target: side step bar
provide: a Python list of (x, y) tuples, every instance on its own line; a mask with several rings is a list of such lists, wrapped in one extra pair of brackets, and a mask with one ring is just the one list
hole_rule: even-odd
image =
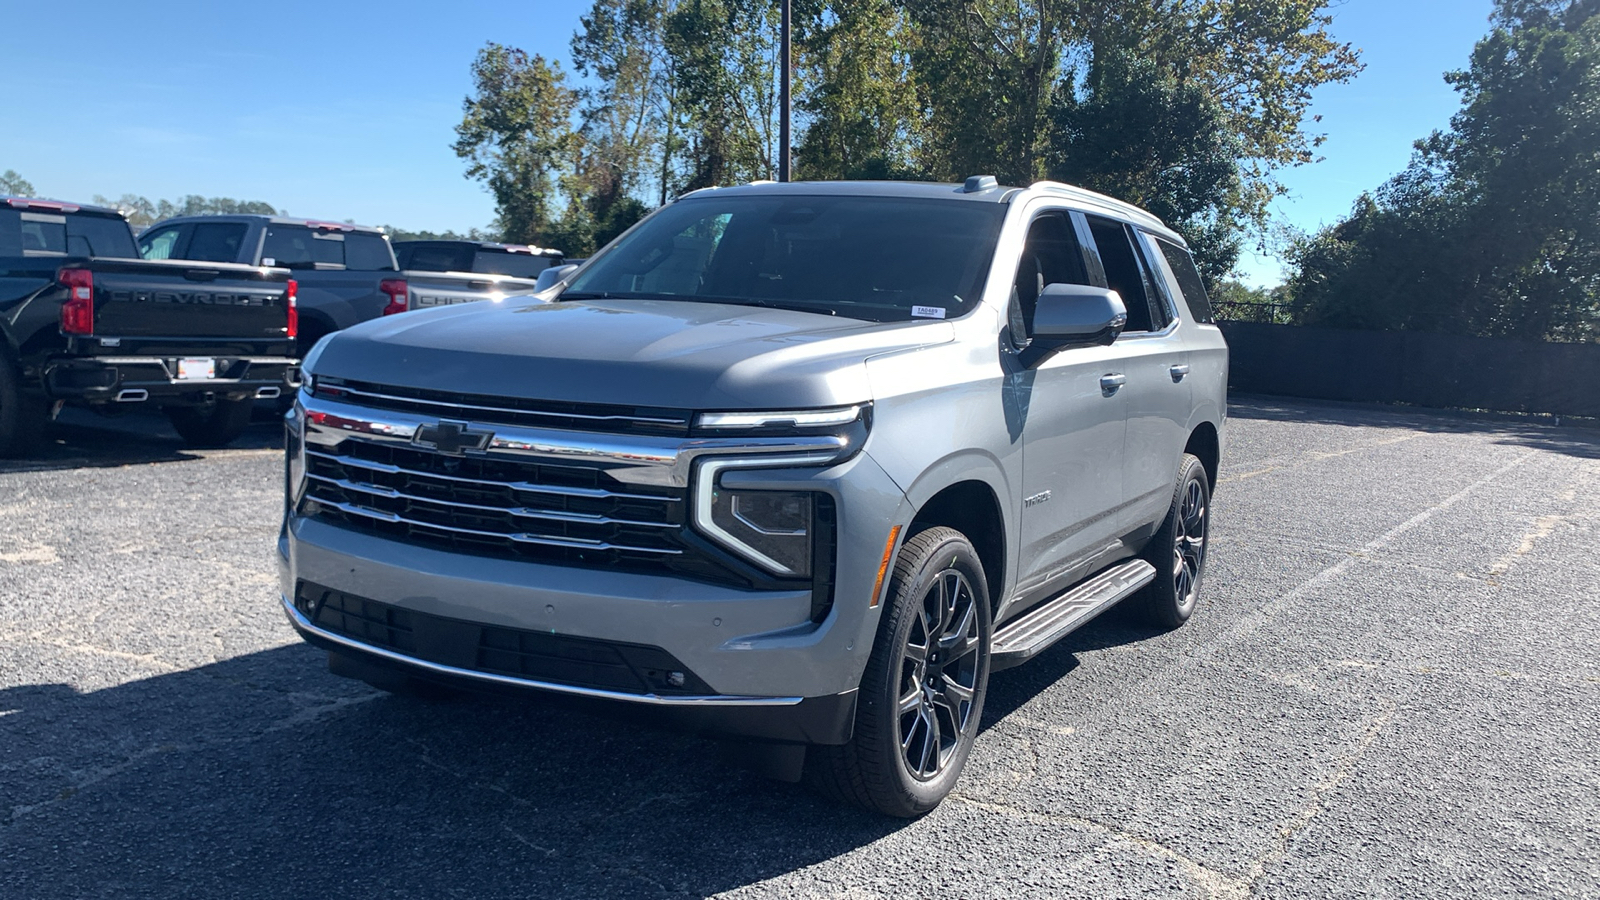
[(1000, 670), (1020, 665), (1051, 646), (1116, 603), (1153, 581), (1157, 571), (1147, 560), (1135, 559), (1110, 567), (1002, 627), (993, 637), (991, 670)]

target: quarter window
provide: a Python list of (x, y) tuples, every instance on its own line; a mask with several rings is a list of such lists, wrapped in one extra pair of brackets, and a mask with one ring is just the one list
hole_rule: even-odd
[(1188, 251), (1176, 245), (1158, 239), (1156, 243), (1168, 265), (1192, 317), (1195, 322), (1209, 324), (1214, 322), (1213, 313), (1200, 275)]

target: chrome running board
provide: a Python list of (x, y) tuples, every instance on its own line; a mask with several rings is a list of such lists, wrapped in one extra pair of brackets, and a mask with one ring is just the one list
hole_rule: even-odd
[(1034, 657), (1121, 600), (1129, 596), (1154, 580), (1157, 570), (1146, 560), (1136, 559), (1123, 562), (1104, 570), (1002, 627), (994, 636), (991, 653), (991, 670), (1001, 670), (1019, 665)]

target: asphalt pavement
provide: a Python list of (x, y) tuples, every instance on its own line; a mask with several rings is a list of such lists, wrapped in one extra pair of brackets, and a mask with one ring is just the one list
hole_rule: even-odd
[(543, 702), (396, 698), (326, 673), (323, 655), (299, 642), (279, 611), (271, 556), (282, 500), (278, 427), (262, 421), (232, 450), (188, 453), (159, 420), (69, 415), (40, 459), (0, 463), (0, 898), (187, 897), (1000, 897), (1600, 897), (1600, 431), (1413, 411), (1236, 397), (1214, 510), (1212, 554), (1198, 614), (1184, 629), (1154, 634), (1114, 611), (1024, 667), (994, 675), (982, 734), (956, 795), (914, 822), (876, 818), (724, 764), (715, 743)]

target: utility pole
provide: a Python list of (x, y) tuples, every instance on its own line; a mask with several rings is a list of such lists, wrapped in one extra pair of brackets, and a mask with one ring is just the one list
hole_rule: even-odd
[(790, 182), (791, 176), (791, 0), (781, 0), (780, 52), (780, 145), (778, 173), (777, 182)]

